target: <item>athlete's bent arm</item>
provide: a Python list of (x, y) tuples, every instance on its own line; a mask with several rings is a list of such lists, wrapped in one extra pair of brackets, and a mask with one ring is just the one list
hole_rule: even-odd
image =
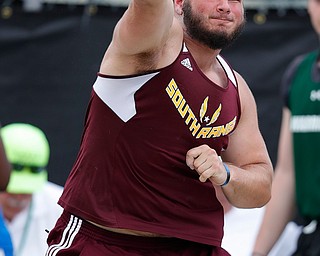
[(238, 126), (235, 131), (230, 137), (228, 149), (222, 155), (223, 161), (230, 162), (229, 166), (231, 173), (231, 179), (229, 184), (223, 187), (223, 191), (230, 203), (237, 207), (245, 208), (260, 207), (266, 204), (271, 199), (271, 188), (273, 176), (273, 167), (264, 141), (259, 129), (256, 104), (253, 96), (247, 84), (241, 76), (237, 73), (239, 88), (241, 108), (242, 112)]
[[(257, 116), (256, 105), (252, 94), (246, 83), (241, 76), (237, 74), (241, 104), (241, 117), (237, 127), (233, 134), (230, 136), (228, 149), (220, 155), (227, 165), (230, 171), (231, 178), (229, 183), (223, 187), (223, 191), (230, 203), (236, 207), (245, 208), (252, 208), (264, 206), (270, 200), (273, 171), (272, 165), (262, 136), (259, 130)], [(186, 159), (187, 165), (192, 169), (196, 170), (200, 175), (199, 179), (203, 182), (209, 179), (213, 185), (221, 185), (225, 182), (227, 175), (225, 168), (215, 151), (206, 145), (194, 148), (188, 151)]]

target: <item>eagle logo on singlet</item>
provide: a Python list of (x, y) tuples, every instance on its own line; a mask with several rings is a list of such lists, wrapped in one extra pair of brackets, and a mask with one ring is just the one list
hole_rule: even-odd
[(223, 107), (221, 102), (218, 107), (214, 112), (212, 116), (207, 115), (207, 113), (209, 102), (209, 96), (206, 97), (201, 105), (199, 113), (199, 121), (194, 112), (191, 108), (182, 94), (176, 83), (174, 79), (172, 79), (166, 88), (166, 91), (172, 102), (182, 118), (183, 118), (185, 123), (188, 127), (192, 135), (197, 138), (215, 138), (227, 135), (233, 131), (236, 123), (237, 117), (235, 116), (231, 121), (224, 125), (212, 126), (218, 119)]

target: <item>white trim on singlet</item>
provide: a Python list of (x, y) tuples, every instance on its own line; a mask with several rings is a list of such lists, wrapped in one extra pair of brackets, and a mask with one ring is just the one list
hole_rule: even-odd
[(136, 108), (135, 104), (134, 97), (135, 92), (141, 88), (144, 84), (158, 74), (159, 72), (148, 74), (136, 77), (124, 78), (119, 79), (109, 78), (98, 76), (93, 86), (95, 92), (101, 100), (113, 110), (113, 112), (117, 114), (119, 118), (126, 122), (136, 114)]
[[(236, 88), (237, 86), (237, 80), (235, 76), (233, 71), (229, 65), (223, 58), (222, 56), (218, 55), (217, 58), (219, 62), (222, 66), (226, 73), (229, 80), (233, 83)], [(183, 52), (189, 52), (185, 42), (183, 44)]]
[(183, 53), (189, 52), (185, 42), (183, 44)]
[(54, 244), (49, 247), (45, 255), (46, 256), (55, 256), (57, 255), (59, 251), (69, 248), (72, 244), (73, 241), (75, 237), (78, 233), (80, 229), (82, 224), (82, 220), (72, 215), (71, 214), (70, 219), (68, 224), (64, 230), (60, 241), (58, 244)]
[(237, 80), (235, 76), (233, 71), (227, 62), (219, 55), (218, 54), (217, 58), (220, 63), (225, 71), (227, 75), (227, 76), (235, 86), (236, 88), (237, 86)]

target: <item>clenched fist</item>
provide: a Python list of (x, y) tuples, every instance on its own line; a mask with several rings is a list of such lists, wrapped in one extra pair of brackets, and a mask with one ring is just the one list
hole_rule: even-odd
[(202, 145), (197, 147), (196, 147), (189, 150), (186, 155), (186, 163), (190, 169), (195, 170), (200, 175), (199, 180), (202, 182), (206, 182), (208, 178), (214, 185), (222, 185), (227, 179), (227, 173), (225, 168), (220, 158), (214, 149), (211, 148), (207, 145)]

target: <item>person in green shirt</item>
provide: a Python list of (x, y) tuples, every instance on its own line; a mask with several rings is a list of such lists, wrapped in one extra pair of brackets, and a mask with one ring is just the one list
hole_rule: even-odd
[[(297, 246), (296, 251), (291, 255), (298, 256), (320, 256), (320, 154), (320, 59), (319, 48), (296, 58), (289, 67), (283, 78), (284, 104), (278, 152), (278, 158), (275, 170), (275, 174), (272, 191), (272, 198), (267, 205), (263, 220), (254, 245), (252, 256), (260, 256), (267, 255), (277, 241), (288, 222), (292, 220), (296, 214), (303, 219), (302, 223), (301, 234), (297, 242)], [(320, 37), (320, 0), (308, 0), (308, 12), (310, 16), (313, 27), (318, 36)]]

